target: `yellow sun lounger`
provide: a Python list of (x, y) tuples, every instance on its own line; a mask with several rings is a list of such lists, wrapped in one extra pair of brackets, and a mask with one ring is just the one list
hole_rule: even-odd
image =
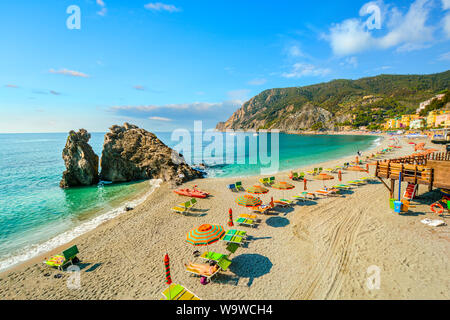
[(163, 297), (164, 296), (165, 297), (160, 300), (200, 300), (200, 298), (196, 295), (185, 288), (183, 286), (176, 284), (172, 283), (169, 288), (162, 292)]

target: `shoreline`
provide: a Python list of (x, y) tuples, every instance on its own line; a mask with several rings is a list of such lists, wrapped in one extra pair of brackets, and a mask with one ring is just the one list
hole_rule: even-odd
[[(125, 202), (118, 206), (106, 212), (88, 220), (76, 227), (60, 234), (49, 240), (44, 242), (43, 244), (53, 241), (55, 238), (59, 238), (65, 234), (70, 233), (75, 229), (84, 224), (88, 224), (96, 219), (101, 220), (95, 227), (78, 234), (67, 241), (56, 245), (52, 249), (44, 251), (32, 256), (32, 257), (21, 261), (6, 269), (0, 269), (0, 278), (4, 275), (35, 263), (38, 261), (42, 261), (46, 257), (60, 253), (66, 248), (75, 243), (77, 239), (92, 232), (94, 232), (105, 223), (118, 218), (126, 212), (122, 206), (134, 201), (140, 202), (133, 208), (137, 207), (149, 199), (155, 190), (156, 188), (152, 189), (151, 180), (140, 182), (143, 183), (150, 182), (150, 189), (142, 196), (138, 198), (134, 197), (124, 200)], [(210, 179), (221, 181), (235, 179), (254, 179), (260, 176), (257, 175), (245, 175), (247, 176), (215, 177), (207, 177), (201, 180)], [(328, 163), (335, 161), (342, 161), (351, 157), (348, 155), (339, 158), (312, 163), (306, 166), (324, 166)], [(380, 146), (387, 137), (386, 135), (375, 135), (382, 139), (375, 145), (373, 145), (376, 140), (373, 141), (372, 146), (365, 150), (360, 150), (363, 152), (372, 152)], [(286, 174), (297, 167), (278, 171), (275, 175)], [(2, 260), (3, 261), (13, 260), (17, 255), (12, 256), (12, 257)], [(103, 216), (108, 216), (112, 213), (112, 217), (106, 219), (102, 219)]]
[[(77, 238), (94, 230), (103, 223), (107, 221), (115, 218), (125, 212), (125, 207), (131, 206), (133, 208), (144, 202), (152, 192), (152, 180), (147, 181), (136, 182), (143, 186), (141, 190), (135, 194), (129, 196), (120, 200), (115, 200), (108, 204), (109, 209), (104, 210), (92, 209), (85, 212), (82, 217), (78, 217), (79, 224), (63, 232), (56, 235), (49, 239), (33, 245), (19, 249), (17, 253), (6, 256), (0, 260), (0, 275), (23, 265), (30, 261), (34, 261), (36, 258), (44, 256), (61, 248), (66, 246)], [(1, 268), (2, 265), (6, 265), (10, 263), (11, 267)], [(149, 186), (144, 185), (149, 184)]]

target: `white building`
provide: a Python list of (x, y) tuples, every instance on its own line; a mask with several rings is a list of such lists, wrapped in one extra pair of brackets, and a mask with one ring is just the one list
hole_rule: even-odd
[(420, 103), (419, 107), (416, 111), (417, 115), (418, 114), (429, 105), (435, 99), (441, 99), (446, 95), (444, 94), (439, 94), (432, 98), (421, 103)]

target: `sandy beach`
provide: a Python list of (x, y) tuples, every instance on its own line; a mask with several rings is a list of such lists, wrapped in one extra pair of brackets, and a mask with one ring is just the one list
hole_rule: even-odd
[[(219, 274), (209, 285), (202, 285), (198, 279), (185, 271), (184, 264), (194, 260), (193, 251), (207, 249), (193, 247), (185, 242), (186, 232), (205, 223), (227, 226), (228, 209), (232, 208), (235, 219), (240, 213), (249, 213), (248, 209), (240, 207), (233, 201), (240, 194), (227, 190), (226, 185), (235, 182), (236, 178), (210, 178), (188, 182), (185, 187), (197, 184), (199, 189), (210, 192), (213, 196), (199, 201), (192, 214), (187, 216), (171, 213), (170, 208), (188, 199), (173, 193), (167, 184), (162, 184), (140, 205), (74, 240), (80, 251), (81, 285), (79, 289), (70, 289), (65, 285), (71, 274), (49, 268), (42, 263), (43, 259), (68, 247), (70, 244), (0, 274), (0, 299), (160, 299), (165, 288), (163, 255), (169, 253), (173, 281), (186, 287), (203, 299), (247, 300), (288, 299), (450, 299), (450, 230), (448, 225), (434, 228), (420, 223), (423, 218), (439, 218), (428, 209), (431, 199), (425, 187), (421, 185), (419, 197), (408, 215), (396, 215), (389, 207), (389, 193), (382, 183), (378, 182), (357, 187), (340, 197), (319, 199), (298, 204), (288, 209), (277, 208), (273, 215), (260, 215), (261, 222), (257, 228), (236, 227), (249, 233), (249, 245), (239, 248), (233, 257), (229, 271)], [(289, 191), (272, 190), (261, 197), (266, 204), (271, 198), (290, 198), (303, 190), (303, 182), (292, 182), (297, 188)], [(366, 284), (369, 266), (377, 266), (380, 270), (380, 289), (370, 290)], [(406, 139), (400, 139), (401, 148), (383, 156), (389, 159), (414, 152)], [(315, 164), (326, 169), (355, 159), (351, 157)], [(343, 183), (362, 176), (366, 173), (343, 171)], [(323, 181), (309, 180), (308, 191), (314, 191), (323, 187)], [(258, 177), (239, 178), (246, 187), (258, 184)], [(212, 251), (226, 253), (224, 244), (220, 242), (209, 246)], [(288, 172), (281, 172), (275, 176), (278, 181), (288, 181)], [(381, 150), (393, 142), (385, 138), (375, 150)], [(337, 179), (324, 182), (329, 187), (338, 183)], [(314, 166), (308, 166), (297, 171), (311, 170)], [(363, 152), (368, 156), (372, 151)]]

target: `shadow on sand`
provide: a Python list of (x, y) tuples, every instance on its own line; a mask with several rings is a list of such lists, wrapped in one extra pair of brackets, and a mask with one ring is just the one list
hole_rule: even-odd
[(269, 273), (273, 265), (271, 261), (267, 257), (257, 254), (242, 254), (232, 259), (232, 263), (230, 266), (230, 271), (240, 278), (249, 278), (247, 285), (249, 288), (253, 283), (254, 279), (261, 277)]
[(274, 228), (281, 228), (285, 227), (290, 224), (290, 222), (287, 218), (279, 217), (272, 217), (268, 219), (267, 218), (266, 223), (267, 225)]

